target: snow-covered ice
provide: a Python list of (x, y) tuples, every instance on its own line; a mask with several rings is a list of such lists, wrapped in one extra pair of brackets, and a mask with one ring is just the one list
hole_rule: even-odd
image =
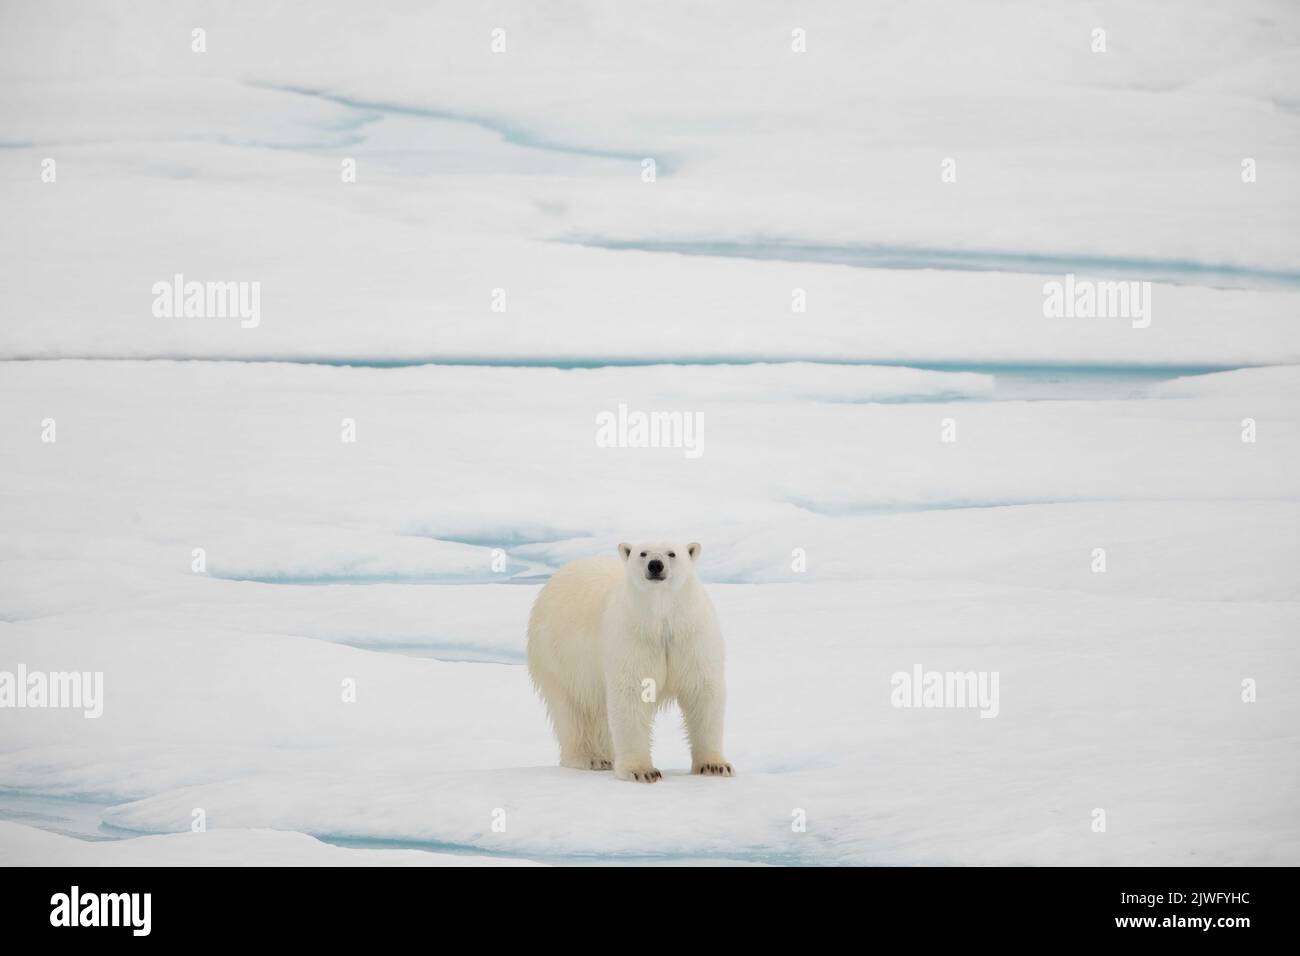
[(6, 862), (15, 865), (42, 866), (406, 866), (526, 865), (526, 861), (484, 856), (396, 850), (367, 850), (328, 845), (303, 834), (266, 830), (230, 830), (143, 837), (135, 839), (89, 843), (36, 829), (0, 821), (0, 844), (6, 849)]
[[(104, 712), (0, 708), (0, 862), (96, 865), (681, 862), (884, 864), (1298, 864), (1300, 621), (1300, 193), (1300, 16), (1286, 3), (1246, 0), (1227, 9), (1156, 4), (829, 4), (799, 15), (776, 3), (615, 7), (591, 1), (562, 18), (533, 5), (396, 4), (385, 18), (352, 5), (148, 4), (86, 16), (64, 3), (9, 2), (0, 11), (0, 529), (0, 669), (103, 671)], [(649, 789), (555, 766), (556, 748), (522, 663), (528, 606), (551, 570), (642, 535), (697, 540), (728, 645), (728, 781), (691, 777), (677, 713), (661, 716), (655, 758), (666, 779)], [(1152, 321), (1045, 318), (1043, 283), (1066, 275), (1152, 280)], [(891, 707), (891, 675), (915, 668), (999, 673), (999, 714)], [(174, 277), (261, 284), (261, 321), (154, 316), (152, 287)], [(599, 447), (596, 420), (623, 407), (700, 416), (702, 450)], [(489, 30), (504, 23), (510, 52), (491, 55)], [(1088, 52), (1096, 24), (1106, 23), (1110, 52)], [(789, 53), (793, 27), (808, 29), (808, 54)], [(194, 26), (207, 28), (208, 53), (189, 52)], [(943, 158), (957, 158), (957, 182), (939, 183)], [(1242, 158), (1258, 162), (1258, 182), (1241, 182)]]
[[(1282, 862), (1295, 860), (1293, 731), (1298, 710), (1283, 689), (1296, 677), (1297, 507), (1291, 485), (1300, 444), (1295, 401), (1258, 406), (1266, 441), (1240, 443), (1238, 394), (1116, 401), (847, 403), (693, 397), (718, 438), (699, 462), (670, 449), (596, 449), (593, 414), (616, 385), (593, 387), (587, 370), (320, 367), (58, 362), (9, 366), (3, 380), (7, 409), (3, 610), (5, 658), (35, 669), (104, 671), (105, 715), (8, 710), (0, 777), (7, 789), (95, 800), (107, 826), (145, 833), (185, 831), (197, 806), (215, 828), (296, 830), (327, 839), (366, 840), (563, 862), (592, 855), (806, 862)], [(682, 776), (687, 761), (675, 714), (660, 729), (664, 785), (644, 790), (553, 766), (554, 746), (522, 666), (523, 625), (539, 574), (574, 555), (613, 549), (619, 530), (675, 515), (706, 546), (704, 564), (729, 637), (730, 755), (742, 772), (734, 782)], [(917, 664), (1001, 673), (1001, 714), (989, 722), (970, 712), (891, 709), (889, 675)], [(59, 442), (33, 455), (29, 431), (51, 405), (61, 424)], [(1093, 806), (1111, 807), (1111, 831), (1100, 840), (1086, 826)], [(1238, 700), (1241, 677), (1257, 678), (1267, 699), (1250, 708)], [(939, 420), (954, 415), (965, 430), (954, 447), (938, 442)], [(340, 409), (358, 419), (358, 443), (339, 442)], [(207, 549), (208, 574), (191, 573), (192, 548)], [(1107, 574), (1089, 570), (1095, 546), (1107, 547)], [(812, 820), (807, 835), (789, 831), (796, 807)], [(340, 703), (342, 680), (356, 681), (357, 703)], [(792, 548), (808, 552), (807, 572), (791, 571)], [(509, 821), (504, 834), (490, 827), (498, 807)], [(512, 558), (493, 572), (494, 545)], [(1234, 374), (1278, 379), (1274, 368)]]

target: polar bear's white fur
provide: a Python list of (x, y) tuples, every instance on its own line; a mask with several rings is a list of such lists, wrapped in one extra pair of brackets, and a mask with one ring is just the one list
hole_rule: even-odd
[(529, 618), (527, 658), (530, 674), (547, 707), (559, 742), (561, 766), (585, 769), (612, 769), (619, 779), (654, 782), (662, 776), (651, 761), (651, 734), (655, 711), (675, 699), (684, 715), (692, 753), (692, 773), (729, 776), (734, 773), (722, 750), (725, 699), (724, 648), (713, 605), (695, 573), (700, 544), (619, 544), (619, 557), (584, 559), (565, 565), (543, 586)]

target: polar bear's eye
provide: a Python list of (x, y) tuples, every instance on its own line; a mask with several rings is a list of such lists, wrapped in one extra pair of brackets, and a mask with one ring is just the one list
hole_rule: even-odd
[(643, 558), (647, 556), (647, 552), (641, 552), (639, 556)]
[(675, 552), (671, 552), (667, 553), (669, 558), (674, 558), (676, 557)]

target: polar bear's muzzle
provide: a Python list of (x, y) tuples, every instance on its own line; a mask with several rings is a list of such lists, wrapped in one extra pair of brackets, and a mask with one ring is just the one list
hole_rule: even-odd
[(664, 573), (665, 567), (663, 562), (658, 559), (651, 559), (646, 566), (646, 578), (649, 580), (666, 580), (666, 576)]

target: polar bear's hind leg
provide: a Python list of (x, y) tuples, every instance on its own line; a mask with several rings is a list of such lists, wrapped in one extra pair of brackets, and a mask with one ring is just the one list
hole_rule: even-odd
[(560, 766), (586, 770), (611, 770), (613, 766), (612, 746), (609, 742), (609, 733), (604, 713), (595, 713), (583, 708), (571, 699), (547, 700), (547, 704), (560, 746)]

